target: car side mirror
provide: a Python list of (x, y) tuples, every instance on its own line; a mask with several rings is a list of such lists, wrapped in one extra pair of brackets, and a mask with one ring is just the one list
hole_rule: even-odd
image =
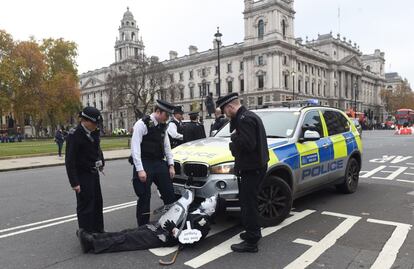
[(302, 140), (303, 142), (308, 141), (316, 141), (320, 139), (321, 138), (319, 133), (316, 131), (306, 130), (304, 134), (304, 136)]

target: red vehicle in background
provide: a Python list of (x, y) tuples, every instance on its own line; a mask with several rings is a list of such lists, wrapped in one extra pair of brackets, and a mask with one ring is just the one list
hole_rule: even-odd
[(412, 126), (414, 122), (414, 110), (410, 109), (398, 109), (395, 115), (396, 123), (398, 129), (402, 128), (404, 124), (408, 126)]

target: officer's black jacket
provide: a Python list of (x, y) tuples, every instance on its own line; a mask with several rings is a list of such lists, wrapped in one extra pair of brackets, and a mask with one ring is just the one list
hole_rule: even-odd
[(206, 138), (205, 129), (204, 131), (204, 126), (197, 122), (189, 122), (184, 128), (183, 133), (183, 137), (184, 143), (187, 142), (192, 141), (203, 138)]
[(211, 126), (211, 130), (210, 130), (211, 132), (215, 130), (219, 130), (221, 128), (226, 124), (228, 120), (223, 116), (219, 116), (221, 117), (217, 118)]
[[(182, 144), (183, 142), (183, 140), (176, 139), (169, 135), (170, 142), (171, 146), (171, 148), (174, 148)], [(183, 134), (183, 129), (182, 124), (181, 124), (173, 118), (170, 122), (170, 123), (175, 124), (177, 129), (177, 133), (182, 134)]]
[(72, 187), (78, 186), (80, 181), (79, 175), (82, 173), (89, 173), (94, 169), (97, 160), (102, 160), (104, 165), (104, 159), (103, 154), (100, 147), (100, 142), (99, 129), (91, 133), (92, 139), (88, 138), (87, 134), (83, 127), (79, 124), (78, 126), (70, 131), (67, 137), (66, 151), (65, 156), (65, 161), (66, 169), (69, 180)]
[(269, 159), (268, 147), (266, 133), (261, 119), (254, 113), (242, 106), (238, 111), (235, 118), (232, 119), (230, 123), (230, 132), (236, 131), (231, 137), (230, 149), (235, 159), (235, 168), (236, 172), (257, 169), (265, 167)]

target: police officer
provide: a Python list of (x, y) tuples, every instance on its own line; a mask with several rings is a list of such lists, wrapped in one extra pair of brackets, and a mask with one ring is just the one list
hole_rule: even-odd
[(260, 227), (258, 223), (258, 202), (257, 197), (259, 188), (265, 175), (267, 168), (267, 163), (269, 159), (268, 148), (265, 129), (261, 120), (258, 116), (241, 105), (237, 93), (233, 93), (226, 96), (219, 98), (216, 103), (230, 120), (231, 143), (229, 145), (232, 154), (235, 158), (235, 171), (239, 181), (239, 197), (241, 208), (242, 223), (246, 232), (239, 234), (243, 242), (231, 246), (231, 249), (236, 252), (258, 252), (257, 244), (261, 236)]
[(169, 138), (166, 133), (167, 127), (166, 123), (175, 107), (165, 101), (157, 100), (152, 114), (145, 116), (136, 122), (133, 128), (133, 134), (131, 144), (131, 149), (133, 164), (133, 185), (135, 193), (138, 197), (136, 215), (138, 226), (149, 223), (149, 217), (151, 194), (151, 186), (154, 181), (157, 186), (165, 206), (176, 201), (172, 181), (175, 175), (173, 156), (171, 150)]
[(182, 106), (177, 106), (173, 108), (175, 109), (174, 110), (172, 118), (169, 122), (167, 131), (169, 136), (171, 147), (171, 148), (175, 148), (183, 143), (183, 128), (182, 124), (183, 116), (184, 112), (183, 111)]
[(103, 210), (103, 204), (100, 184), (99, 171), (102, 171), (104, 166), (104, 158), (100, 146), (100, 138), (97, 126), (102, 119), (100, 111), (93, 107), (85, 107), (80, 113), (80, 124), (75, 128), (70, 130), (67, 138), (65, 162), (67, 173), (71, 187), (76, 192), (77, 206), (77, 215), (79, 228), (91, 233), (100, 233), (104, 231)]
[(210, 136), (211, 136), (213, 131), (218, 130), (220, 130), (228, 121), (222, 113), (221, 109), (220, 108), (216, 108), (215, 113), (215, 120), (212, 124), (210, 130)]
[(197, 140), (202, 138), (206, 138), (205, 130), (203, 125), (199, 123), (198, 119), (199, 115), (199, 112), (191, 112), (187, 114), (189, 114), (191, 122), (186, 125), (184, 129), (183, 134), (184, 141), (185, 143), (191, 141)]

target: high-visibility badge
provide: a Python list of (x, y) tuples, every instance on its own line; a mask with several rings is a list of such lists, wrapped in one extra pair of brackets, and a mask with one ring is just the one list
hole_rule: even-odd
[(200, 231), (195, 229), (191, 229), (191, 225), (189, 221), (187, 221), (187, 229), (182, 231), (179, 236), (179, 242), (183, 244), (191, 244), (195, 242), (197, 242), (201, 239), (202, 235)]

